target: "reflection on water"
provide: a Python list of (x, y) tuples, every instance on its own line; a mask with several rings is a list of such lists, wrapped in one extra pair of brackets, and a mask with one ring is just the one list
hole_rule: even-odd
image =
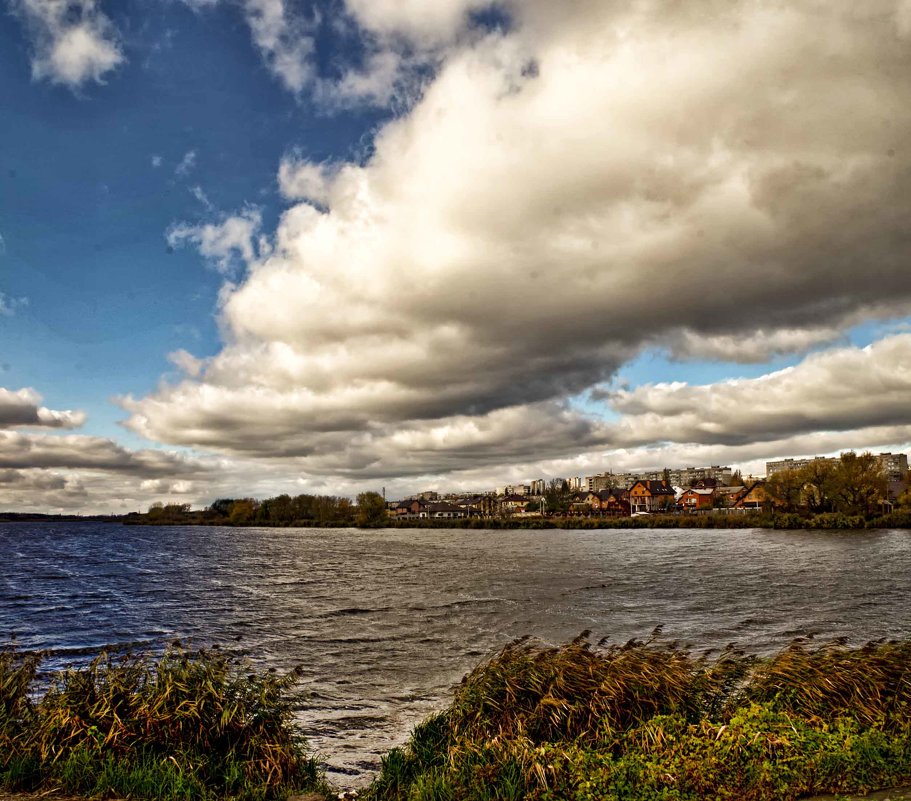
[(823, 638), (846, 635), (854, 642), (885, 636), (911, 636), (911, 531), (793, 532), (754, 530), (455, 531), (174, 528), (137, 528), (81, 523), (77, 524), (0, 524), (0, 639), (15, 633), (22, 647), (48, 649), (52, 663), (75, 662), (107, 645), (155, 650), (174, 638), (247, 650), (254, 659), (278, 666), (302, 665), (310, 701), (303, 718), (312, 745), (328, 757), (331, 770), (354, 784), (377, 766), (378, 755), (405, 738), (411, 725), (444, 702), (451, 685), (475, 664), (513, 638), (527, 633), (559, 643), (586, 629), (617, 642), (646, 635), (660, 623), (666, 635), (704, 649), (734, 642), (764, 652), (812, 632)]

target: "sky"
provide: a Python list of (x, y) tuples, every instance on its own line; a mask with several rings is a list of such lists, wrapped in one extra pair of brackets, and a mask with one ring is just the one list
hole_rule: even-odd
[(204, 506), (221, 497), (309, 493), (349, 495), (385, 487), (390, 498), (425, 489), (483, 489), (528, 479), (720, 463), (761, 475), (767, 459), (855, 450), (909, 451), (911, 436), (911, 1), (641, 0), (500, 0), (0, 0), (0, 510), (125, 513), (162, 501)]

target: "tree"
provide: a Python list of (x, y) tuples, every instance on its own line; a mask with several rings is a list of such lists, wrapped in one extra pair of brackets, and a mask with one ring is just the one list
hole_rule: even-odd
[(729, 486), (736, 487), (743, 486), (743, 479), (741, 471), (737, 468), (732, 474), (731, 478), (729, 482)]
[(215, 500), (209, 507), (210, 511), (215, 513), (222, 517), (228, 517), (231, 509), (236, 499), (228, 498), (223, 498)]
[(851, 450), (842, 454), (835, 468), (833, 481), (834, 495), (838, 511), (848, 514), (869, 515), (886, 496), (888, 485), (887, 478), (875, 456), (868, 452), (858, 455)]
[(777, 501), (784, 512), (793, 512), (800, 504), (803, 485), (802, 478), (797, 470), (782, 470), (768, 477), (764, 488), (767, 494)]
[(232, 504), (228, 516), (229, 521), (233, 525), (248, 525), (253, 522), (254, 517), (256, 510), (256, 503), (254, 499), (247, 498), (235, 500)]
[(357, 508), (356, 523), (357, 527), (373, 528), (380, 527), (387, 523), (387, 513), (385, 501), (378, 492), (364, 492), (357, 495)]
[(568, 483), (562, 479), (552, 479), (549, 483), (544, 495), (546, 508), (549, 512), (559, 514), (565, 514), (568, 509), (570, 504), (571, 496)]
[(829, 459), (815, 459), (798, 471), (803, 484), (803, 501), (813, 514), (831, 511), (833, 495), (835, 491), (835, 466)]

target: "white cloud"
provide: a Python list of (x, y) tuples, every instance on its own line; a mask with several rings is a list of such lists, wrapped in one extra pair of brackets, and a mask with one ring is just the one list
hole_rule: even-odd
[(153, 155), (151, 158), (151, 163), (154, 168), (159, 168), (163, 165), (163, 160), (162, 156), (158, 155)]
[(347, 8), (363, 27), (375, 33), (386, 36), (401, 36), (425, 46), (431, 46), (452, 40), (467, 25), (469, 13), (496, 5), (490, 0), (436, 0), (429, 2), (422, 0), (346, 0)]
[(237, 215), (228, 216), (216, 223), (206, 223), (198, 225), (183, 223), (173, 225), (166, 233), (166, 239), (170, 247), (179, 247), (189, 243), (195, 245), (201, 254), (213, 264), (222, 274), (229, 274), (235, 270), (239, 259), (249, 263), (256, 257), (257, 249), (255, 238), (261, 226), (261, 213), (255, 209), (247, 209)]
[(301, 92), (313, 78), (314, 70), (311, 60), (314, 49), (312, 34), (312, 23), (291, 12), (284, 0), (243, 0), (243, 6), (247, 22), (250, 28), (253, 41), (272, 72), (293, 92)]
[[(843, 2), (814, 6), (654, 2), (629, 6), (581, 0), (558, 4), (532, 1), (515, 5), (511, 31), (457, 41), (414, 109), (381, 128), (367, 163), (326, 166), (290, 159), (279, 170), (283, 192), (304, 200), (284, 213), (275, 233), (272, 253), (254, 246), (259, 219), (173, 230), (174, 242), (192, 240), (209, 259), (237, 253), (248, 263), (247, 278), (222, 294), (223, 349), (196, 372), (144, 399), (127, 399), (132, 428), (154, 439), (265, 457), (298, 458), (312, 476), (456, 470), (500, 458), (531, 459), (531, 446), (556, 458), (589, 445), (635, 448), (668, 439), (702, 447), (738, 447), (836, 428), (844, 431), (903, 426), (900, 410), (873, 403), (869, 414), (836, 404), (824, 415), (802, 415), (785, 404), (742, 423), (725, 416), (726, 387), (650, 389), (650, 398), (718, 398), (718, 423), (681, 416), (679, 434), (628, 405), (623, 412), (636, 428), (604, 424), (568, 410), (565, 399), (602, 383), (640, 349), (660, 342), (679, 356), (748, 361), (829, 344), (846, 322), (911, 311), (910, 245), (905, 233), (911, 208), (911, 152), (903, 145), (911, 131), (911, 53), (899, 34), (894, 10)], [(523, 452), (507, 449), (500, 431), (542, 431)], [(797, 374), (811, 382), (810, 366)]]
[(840, 432), (889, 427), (911, 429), (911, 407), (906, 400), (911, 396), (911, 333), (888, 337), (865, 348), (848, 347), (812, 354), (795, 366), (752, 379), (738, 379), (701, 386), (678, 383), (645, 384), (630, 390), (618, 390), (606, 396), (609, 405), (623, 416), (612, 428), (611, 440), (624, 447), (660, 442), (738, 445), (749, 445), (820, 432)]
[(193, 197), (203, 205), (208, 211), (213, 211), (214, 206), (200, 185), (195, 185), (189, 190)]
[(57, 428), (73, 428), (81, 426), (85, 420), (85, 414), (80, 411), (57, 411), (41, 406), (41, 396), (32, 388), (23, 388), (15, 391), (0, 387), (0, 429), (25, 426)]
[(322, 205), (328, 202), (330, 182), (335, 171), (331, 165), (323, 163), (315, 163), (295, 155), (288, 155), (281, 160), (278, 176), (279, 188), (283, 197), (289, 200), (307, 200)]
[(124, 61), (117, 33), (109, 19), (100, 9), (96, 0), (12, 0), (13, 9), (23, 19), (32, 41), (32, 72), (35, 79), (44, 79), (76, 89), (88, 81), (101, 82), (104, 75), (114, 69)]
[(196, 167), (197, 159), (197, 151), (191, 149), (185, 153), (181, 160), (175, 168), (175, 175), (180, 176), (186, 176)]
[(677, 359), (703, 359), (747, 363), (762, 363), (774, 356), (806, 352), (812, 348), (831, 344), (844, 338), (843, 328), (838, 327), (785, 328), (768, 331), (761, 329), (733, 334), (698, 334), (690, 330), (675, 332), (666, 338), (665, 343), (672, 356)]
[(169, 354), (168, 357), (171, 362), (187, 375), (191, 377), (197, 377), (201, 374), (205, 364), (203, 360), (197, 358), (185, 350), (180, 349)]

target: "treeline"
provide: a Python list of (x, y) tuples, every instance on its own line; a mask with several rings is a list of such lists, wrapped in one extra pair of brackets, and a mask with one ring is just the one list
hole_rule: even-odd
[[(767, 478), (765, 489), (780, 511), (814, 516), (831, 514), (861, 517), (865, 520), (887, 511), (889, 494), (889, 482), (876, 457), (869, 453), (846, 452), (838, 459), (816, 459), (801, 469), (780, 471)], [(911, 495), (907, 489), (895, 504), (899, 509), (911, 510)]]
[(218, 499), (205, 509), (193, 512), (189, 504), (153, 504), (146, 514), (131, 514), (123, 521), (129, 524), (166, 525), (261, 526), (276, 527), (374, 527), (386, 523), (385, 501), (377, 492), (367, 492), (357, 495), (357, 503), (346, 497), (301, 494), (295, 497), (285, 494), (263, 500), (248, 498), (228, 498)]
[(893, 512), (867, 518), (863, 516), (838, 513), (827, 513), (815, 515), (767, 511), (727, 513), (708, 512), (701, 514), (668, 513), (634, 517), (621, 516), (599, 517), (537, 517), (395, 520), (390, 521), (388, 526), (394, 528), (434, 529), (505, 530), (532, 530), (555, 529), (578, 530), (605, 529), (812, 529), (816, 530), (901, 528), (911, 530), (911, 509), (899, 509)]

